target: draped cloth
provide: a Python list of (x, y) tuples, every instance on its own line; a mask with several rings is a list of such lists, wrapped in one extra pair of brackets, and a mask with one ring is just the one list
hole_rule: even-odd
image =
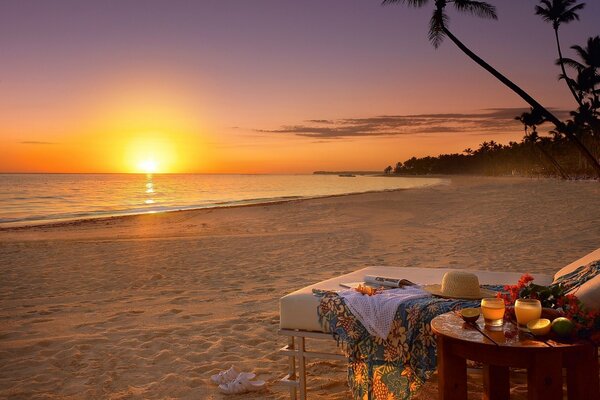
[[(397, 308), (389, 333), (385, 339), (372, 335), (352, 312), (338, 292), (313, 290), (314, 294), (320, 298), (318, 313), (319, 320), (324, 330), (331, 333), (348, 357), (348, 381), (354, 400), (409, 400), (437, 368), (436, 341), (430, 327), (430, 322), (436, 316), (450, 311), (468, 307), (479, 307), (479, 301), (442, 299), (437, 297), (420, 297), (403, 301)], [(493, 290), (502, 290), (501, 286), (485, 286)]]
[(385, 290), (381, 293), (371, 296), (364, 295), (358, 291), (350, 289), (339, 292), (339, 296), (343, 298), (345, 304), (353, 314), (367, 330), (370, 334), (383, 339), (387, 338), (392, 327), (396, 312), (399, 306), (404, 302), (413, 299), (425, 297), (431, 297), (431, 294), (418, 287), (408, 286), (403, 288), (389, 289)]

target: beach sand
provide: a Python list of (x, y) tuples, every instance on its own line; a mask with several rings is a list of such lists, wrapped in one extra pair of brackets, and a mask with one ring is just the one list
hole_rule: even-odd
[[(430, 188), (306, 200), (270, 205), (178, 212), (65, 223), (53, 226), (0, 230), (0, 399), (225, 399), (209, 381), (209, 376), (233, 364), (269, 382), (264, 392), (230, 398), (285, 399), (288, 391), (274, 385), (286, 372), (286, 360), (276, 351), (286, 343), (278, 334), (278, 298), (309, 284), (371, 265), (467, 268), (549, 274), (600, 246), (600, 187), (599, 183), (503, 178), (452, 178), (452, 183)], [(313, 398), (348, 399), (344, 363), (314, 361), (309, 363), (309, 392)], [(435, 377), (419, 397), (426, 399), (436, 395)], [(474, 379), (470, 383), (477, 399), (482, 384)], [(513, 392), (523, 395), (524, 385), (518, 385)], [(333, 340), (322, 345), (335, 346)]]

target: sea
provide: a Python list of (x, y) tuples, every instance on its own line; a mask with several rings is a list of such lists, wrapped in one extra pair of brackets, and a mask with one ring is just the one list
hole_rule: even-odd
[(114, 216), (257, 204), (336, 195), (415, 188), (420, 188), (447, 183), (447, 179), (433, 178), (366, 176), (361, 175), (345, 177), (332, 174), (278, 175), (160, 174), (149, 175), (141, 174), (0, 174), (0, 227), (47, 224), (53, 222)]

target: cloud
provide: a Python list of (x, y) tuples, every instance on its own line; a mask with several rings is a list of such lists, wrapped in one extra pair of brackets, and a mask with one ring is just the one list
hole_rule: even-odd
[(21, 141), (20, 144), (33, 145), (52, 145), (59, 144), (54, 142), (36, 141)]
[[(334, 139), (360, 137), (368, 137), (391, 136), (440, 133), (456, 133), (479, 134), (516, 132), (521, 130), (521, 124), (514, 118), (529, 109), (522, 108), (494, 108), (484, 110), (478, 113), (447, 113), (403, 115), (385, 115), (366, 118), (352, 118), (332, 120), (326, 119), (317, 119), (307, 120), (303, 124), (283, 126), (276, 130), (255, 129), (255, 131), (263, 133), (290, 134), (298, 136), (319, 139)], [(559, 118), (569, 115), (567, 111), (554, 110)]]

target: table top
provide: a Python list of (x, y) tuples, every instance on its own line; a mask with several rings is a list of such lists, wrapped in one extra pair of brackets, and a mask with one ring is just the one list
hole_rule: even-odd
[(515, 323), (506, 320), (501, 330), (494, 331), (485, 328), (485, 324), (482, 316), (474, 323), (467, 323), (455, 311), (437, 316), (431, 322), (432, 331), (436, 334), (462, 341), (485, 345), (515, 348), (524, 348), (533, 349), (576, 347), (587, 344), (579, 342), (559, 342), (550, 337), (537, 338), (528, 332), (519, 331)]

